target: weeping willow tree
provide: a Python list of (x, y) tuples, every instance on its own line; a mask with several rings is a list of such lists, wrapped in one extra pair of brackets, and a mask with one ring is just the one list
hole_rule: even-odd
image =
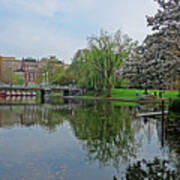
[(137, 43), (132, 42), (132, 38), (131, 40), (127, 35), (123, 35), (119, 29), (118, 31), (113, 34), (109, 33), (106, 31), (101, 31), (99, 36), (92, 36), (88, 38), (88, 45), (90, 50), (89, 59), (89, 64), (91, 65), (93, 72), (95, 72), (102, 81), (103, 89), (107, 90), (106, 91), (106, 96), (109, 97), (111, 92), (111, 89), (114, 85), (116, 80), (115, 75), (115, 71), (116, 73), (117, 69), (122, 68), (124, 60), (126, 59), (131, 51), (136, 45)]
[(88, 48), (77, 52), (74, 58), (71, 66), (76, 75), (76, 76), (80, 77), (79, 82), (82, 82), (86, 87), (88, 86), (102, 90), (105, 90), (106, 92), (107, 97), (109, 97), (111, 92), (111, 89), (114, 85), (116, 81), (116, 77), (115, 76), (117, 69), (121, 68), (123, 65), (124, 60), (126, 59), (131, 51), (136, 45), (137, 43), (132, 42), (132, 38), (131, 40), (127, 35), (123, 35), (118, 29), (118, 31), (112, 34), (106, 31), (101, 31), (99, 36), (95, 36), (93, 35), (88, 38)]

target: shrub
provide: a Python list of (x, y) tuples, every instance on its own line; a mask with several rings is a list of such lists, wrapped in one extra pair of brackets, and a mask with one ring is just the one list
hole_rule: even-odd
[(171, 112), (180, 114), (180, 98), (176, 99), (175, 99), (170, 102), (169, 107), (169, 111)]

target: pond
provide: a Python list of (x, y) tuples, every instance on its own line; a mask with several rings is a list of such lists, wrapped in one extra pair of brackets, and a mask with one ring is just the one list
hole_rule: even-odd
[[(151, 177), (170, 177), (172, 179), (179, 179), (180, 169), (180, 154), (175, 143), (172, 138), (168, 138), (168, 134), (165, 129), (165, 125), (162, 123), (161, 118), (145, 118), (135, 116), (137, 111), (146, 109), (145, 105), (141, 107), (137, 105), (126, 103), (92, 101), (66, 101), (60, 100), (52, 104), (30, 105), (0, 105), (0, 179), (9, 180), (47, 180), (51, 179), (74, 180), (108, 180), (131, 179), (137, 179)], [(148, 109), (152, 108), (147, 106)]]

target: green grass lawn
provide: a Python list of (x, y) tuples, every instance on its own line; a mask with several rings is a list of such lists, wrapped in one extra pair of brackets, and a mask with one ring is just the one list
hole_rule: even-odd
[[(112, 89), (111, 92), (111, 97), (114, 98), (120, 98), (130, 100), (135, 100), (137, 99), (136, 94), (137, 91), (139, 95), (140, 95), (144, 93), (144, 90), (134, 89)], [(162, 92), (161, 90), (162, 94), (162, 97), (167, 98), (176, 98), (178, 94), (178, 91), (173, 91), (163, 90)], [(84, 97), (88, 96), (86, 97), (93, 97), (95, 93), (95, 92), (90, 91), (92, 92), (87, 92), (84, 96)], [(158, 90), (148, 90), (148, 93), (150, 93), (154, 94), (155, 91), (156, 93), (159, 98), (159, 92), (161, 91)], [(102, 97), (105, 97), (105, 93), (104, 94), (103, 92)]]
[[(140, 95), (144, 93), (144, 90), (134, 89), (112, 89), (111, 94), (112, 97), (122, 98), (131, 99), (137, 99), (136, 94), (137, 91), (139, 95)], [(176, 98), (178, 94), (178, 91), (174, 91), (162, 90), (164, 91), (160, 91), (162, 92), (162, 97), (167, 98)], [(158, 90), (148, 90), (148, 93), (150, 93), (154, 94), (155, 91), (158, 97), (159, 96), (159, 92), (161, 92)]]

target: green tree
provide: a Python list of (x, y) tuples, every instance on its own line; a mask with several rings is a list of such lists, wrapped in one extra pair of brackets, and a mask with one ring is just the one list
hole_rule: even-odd
[(119, 68), (123, 67), (123, 63), (124, 61), (132, 50), (137, 44), (136, 42), (132, 42), (132, 38), (131, 40), (127, 35), (122, 35), (120, 31), (119, 30), (113, 34), (110, 33), (106, 31), (101, 31), (100, 35), (98, 36), (92, 36), (88, 38), (88, 49), (80, 50), (82, 51), (77, 52), (73, 60), (72, 65), (76, 75), (79, 77), (82, 77), (78, 81), (83, 83), (86, 87), (91, 86), (95, 88), (97, 87), (98, 88), (106, 91), (106, 95), (109, 97), (111, 92), (111, 88), (115, 85), (116, 80), (115, 76), (116, 72)]
[(92, 75), (96, 73), (92, 73), (90, 65), (88, 61), (88, 56), (89, 50), (87, 49), (80, 49), (82, 50), (78, 50), (73, 58), (72, 62), (69, 68), (69, 72), (71, 72), (72, 73), (76, 83), (79, 87), (84, 87), (91, 88), (95, 86), (93, 80)]
[(132, 50), (136, 46), (137, 42), (133, 43), (131, 39), (126, 35), (122, 35), (122, 33), (118, 30), (115, 34), (111, 34), (105, 31), (101, 31), (100, 36), (92, 36), (88, 38), (88, 42), (90, 50), (91, 50), (90, 53), (89, 57), (91, 66), (93, 70), (97, 75), (101, 77), (103, 84), (103, 86), (106, 90), (106, 94), (109, 98), (111, 91), (111, 89), (115, 83), (115, 74), (116, 70), (123, 67), (123, 63), (124, 61)]
[(12, 78), (13, 84), (21, 85), (24, 84), (24, 78), (22, 76), (14, 74), (14, 76)]
[(67, 85), (71, 84), (75, 82), (75, 77), (73, 77), (72, 73), (68, 70), (66, 70), (62, 67), (58, 67), (54, 72), (51, 78), (51, 83), (54, 84)]
[(51, 85), (54, 80), (54, 74), (55, 72), (63, 63), (56, 58), (55, 56), (50, 56), (52, 57), (42, 59), (40, 62), (40, 67), (38, 71), (38, 83), (42, 83), (43, 81), (48, 80)]

